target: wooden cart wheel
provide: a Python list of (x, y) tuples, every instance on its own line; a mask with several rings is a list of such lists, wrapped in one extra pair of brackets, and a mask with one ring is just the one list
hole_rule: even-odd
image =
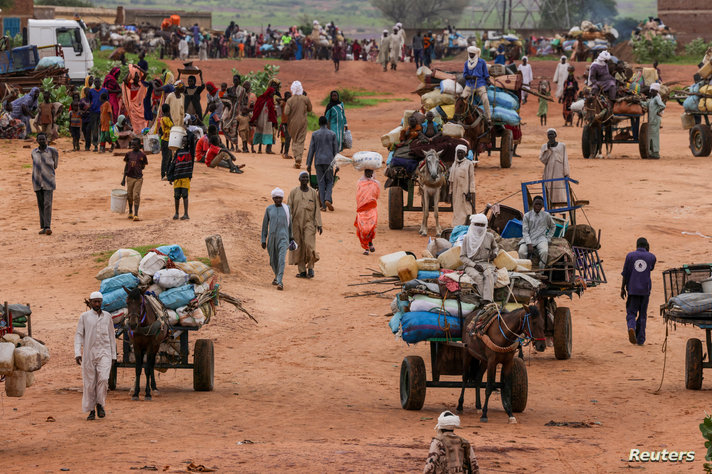
[(600, 126), (591, 124), (592, 125), (584, 125), (582, 132), (582, 153), (585, 159), (590, 159), (595, 158), (600, 151), (601, 147), (601, 139), (602, 131)]
[(424, 362), (422, 358), (418, 356), (406, 356), (402, 362), (400, 376), (400, 396), (402, 408), (408, 410), (420, 410), (424, 404), (426, 393), (426, 371)]
[(510, 168), (512, 164), (513, 133), (511, 129), (505, 129), (502, 135), (500, 145), (500, 167), (504, 169), (506, 168)]
[(570, 311), (568, 307), (558, 307), (554, 315), (554, 347), (555, 357), (560, 360), (565, 360), (571, 358), (572, 346), (572, 324)]
[(389, 229), (395, 230), (399, 230), (403, 228), (403, 222), (404, 218), (403, 213), (403, 190), (398, 186), (391, 186), (388, 190), (388, 200), (389, 222)]
[(685, 373), (685, 385), (686, 389), (695, 390), (700, 390), (702, 385), (703, 376), (702, 369), (702, 344), (700, 340), (696, 338), (692, 338), (687, 341), (686, 348)]
[(115, 363), (112, 363), (112, 367), (111, 367), (109, 376), (108, 385), (108, 389), (112, 391), (116, 390), (117, 376), (117, 368)]
[(194, 352), (193, 385), (195, 391), (212, 391), (214, 386), (214, 346), (212, 340), (204, 339), (198, 339), (195, 344)]
[(638, 134), (639, 141), (639, 152), (642, 159), (647, 159), (651, 158), (649, 155), (649, 148), (648, 127), (648, 123), (647, 122), (640, 124), (639, 135)]
[(694, 156), (701, 157), (709, 156), (712, 151), (712, 130), (705, 124), (696, 124), (690, 131), (690, 148)]
[(525, 362), (519, 357), (514, 357), (512, 372), (512, 410), (516, 413), (520, 413), (524, 411), (527, 405), (528, 393), (528, 377)]

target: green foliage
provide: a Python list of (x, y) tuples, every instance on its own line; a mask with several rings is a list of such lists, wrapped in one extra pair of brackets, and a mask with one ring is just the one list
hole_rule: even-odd
[(42, 80), (41, 89), (42, 93), (40, 95), (43, 99), (45, 91), (49, 91), (51, 103), (58, 102), (62, 104), (62, 108), (59, 115), (56, 118), (55, 123), (58, 125), (59, 133), (64, 136), (68, 135), (69, 129), (69, 111), (72, 101), (72, 97), (68, 94), (67, 87), (63, 85), (56, 87), (52, 78), (46, 78)]
[[(102, 263), (108, 261), (110, 258), (118, 249), (109, 251), (99, 252), (92, 255), (95, 257), (95, 262)], [(165, 244), (154, 244), (152, 245), (145, 245), (133, 247), (130, 248), (140, 253), (139, 254), (143, 257), (150, 251)]]
[[(705, 441), (704, 445), (707, 449), (705, 456), (705, 460), (712, 461), (712, 415), (707, 415), (699, 426), (699, 428)], [(712, 465), (708, 463), (705, 463), (704, 466), (705, 471), (709, 473), (712, 472)]]
[[(374, 106), (380, 103), (396, 101), (405, 101), (408, 99), (392, 98), (377, 98), (373, 97), (367, 98), (362, 98), (364, 97), (384, 95), (391, 95), (388, 93), (380, 93), (372, 91), (362, 90), (355, 90), (342, 88), (338, 90), (340, 98), (343, 103), (345, 108), (349, 109)], [(326, 96), (321, 102), (321, 106), (326, 106), (330, 100), (330, 96)]]
[(699, 37), (685, 45), (685, 49), (686, 55), (696, 57), (701, 61), (705, 54), (708, 48), (712, 47), (712, 42), (707, 43), (701, 38)]
[(540, 14), (539, 27), (550, 29), (568, 29), (575, 25), (580, 25), (583, 20), (588, 20), (594, 23), (600, 23), (612, 20), (618, 16), (617, 4), (616, 0), (600, 0), (593, 2), (589, 0), (568, 0), (568, 19), (565, 11), (563, 11), (561, 2), (557, 0), (543, 0), (540, 9)]
[[(242, 80), (250, 82), (251, 86), (251, 91), (258, 96), (264, 93), (269, 82), (279, 74), (280, 67), (276, 65), (267, 64), (262, 71), (251, 71), (241, 76)], [(240, 74), (238, 70), (232, 67), (232, 75)]]
[(662, 62), (669, 60), (675, 56), (676, 42), (669, 41), (660, 36), (654, 36), (650, 40), (642, 38), (633, 41), (633, 53), (635, 58), (638, 63), (650, 63), (655, 61)]
[(318, 130), (320, 128), (318, 122), (318, 117), (315, 113), (311, 112), (308, 112), (307, 118), (307, 122), (308, 130), (313, 132), (314, 131)]
[(404, 27), (416, 27), (421, 28), (439, 26), (446, 24), (447, 22), (460, 17), (463, 11), (469, 4), (470, 0), (420, 0), (416, 2), (409, 0), (370, 0), (371, 5), (378, 9), (385, 18), (391, 21), (403, 23)]
[[(90, 71), (91, 76), (105, 76), (112, 68), (117, 66), (121, 68), (121, 72), (119, 78), (119, 82), (123, 81), (128, 73), (128, 66), (122, 66), (119, 61), (110, 60), (109, 57), (113, 52), (113, 50), (107, 50), (105, 51), (94, 51), (94, 66)], [(146, 55), (146, 59), (149, 63), (148, 78), (159, 76), (163, 70), (167, 69), (167, 65), (159, 59), (158, 53), (154, 52)], [(127, 64), (134, 64), (138, 63), (138, 54), (126, 53)]]
[(91, 1), (85, 0), (35, 0), (34, 3), (36, 5), (49, 5), (53, 6), (74, 7), (94, 7), (94, 5)]

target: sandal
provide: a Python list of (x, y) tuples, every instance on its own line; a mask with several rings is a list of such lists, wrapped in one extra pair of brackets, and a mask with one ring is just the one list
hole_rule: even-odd
[(375, 252), (375, 248), (371, 242), (369, 245), (369, 249), (371, 253), (374, 253)]
[(276, 279), (275, 279), (271, 282), (273, 283), (271, 284), (276, 286), (278, 284)]
[(277, 290), (282, 291), (283, 291), (284, 287), (283, 288), (283, 284), (278, 284), (277, 286)]
[(363, 255), (367, 255), (366, 256), (370, 255), (369, 251), (367, 250), (363, 252)]
[(301, 272), (295, 275), (297, 276), (295, 277), (300, 278), (307, 278), (307, 273), (305, 272)]

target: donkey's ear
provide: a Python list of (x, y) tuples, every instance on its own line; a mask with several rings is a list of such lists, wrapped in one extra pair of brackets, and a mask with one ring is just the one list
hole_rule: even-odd
[(443, 155), (444, 150), (441, 150), (436, 152), (439, 158), (440, 156), (441, 158), (442, 153)]
[(122, 285), (122, 287), (127, 294), (131, 293), (130, 292), (130, 290), (126, 288), (126, 287)]

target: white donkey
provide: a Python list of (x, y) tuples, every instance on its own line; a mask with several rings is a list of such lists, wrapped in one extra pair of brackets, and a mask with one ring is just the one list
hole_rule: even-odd
[(441, 188), (447, 183), (447, 170), (444, 164), (439, 160), (443, 151), (437, 152), (433, 149), (425, 151), (425, 158), (419, 165), (417, 169), (417, 175), (422, 198), (423, 216), (422, 224), (419, 233), (424, 236), (427, 236), (428, 221), (430, 202), (433, 202), (435, 222), (436, 226), (436, 236), (440, 236), (442, 232), (439, 222), (439, 217), (438, 206), (440, 198)]

